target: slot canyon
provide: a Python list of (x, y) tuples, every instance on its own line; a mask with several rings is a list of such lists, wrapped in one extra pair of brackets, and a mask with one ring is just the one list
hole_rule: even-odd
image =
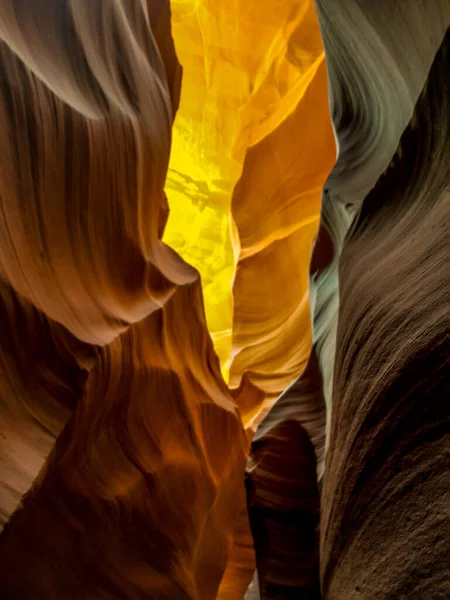
[(0, 600), (449, 600), (450, 587), (450, 2), (441, 0), (0, 0)]

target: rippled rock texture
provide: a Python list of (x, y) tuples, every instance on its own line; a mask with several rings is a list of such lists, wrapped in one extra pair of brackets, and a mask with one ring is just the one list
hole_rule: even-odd
[(0, 546), (0, 597), (5, 598), (216, 598), (239, 515), (246, 522), (243, 476), (248, 443), (237, 411), (220, 373), (220, 366), (206, 327), (199, 275), (160, 240), (168, 213), (164, 187), (171, 143), (171, 127), (180, 87), (180, 70), (170, 38), (169, 4), (133, 0), (125, 2), (51, 2), (3, 2), (0, 8), (1, 59), (0, 120), (2, 129), (0, 179), (1, 371), (1, 483), (3, 523), (17, 507), (3, 531)]
[(331, 429), (324, 484), (322, 524), (322, 574), (325, 597), (372, 597), (439, 598), (449, 594), (448, 554), (450, 549), (450, 473), (449, 364), (450, 348), (448, 335), (450, 322), (449, 306), (450, 272), (448, 267), (450, 211), (449, 169), (450, 148), (449, 87), (444, 84), (450, 65), (450, 37), (448, 33), (435, 59), (426, 85), (390, 166), (366, 198), (348, 234), (341, 257), (339, 273), (341, 288)]
[[(450, 225), (449, 178), (450, 151), (448, 78), (449, 62), (448, 4), (423, 1), (407, 8), (404, 3), (385, 2), (386, 12), (373, 3), (316, 2), (327, 55), (332, 114), (339, 147), (338, 159), (325, 185), (319, 231), (310, 267), (310, 292), (313, 320), (313, 351), (303, 375), (277, 401), (255, 434), (247, 470), (249, 512), (254, 535), (261, 598), (394, 599), (446, 598), (449, 588), (447, 559), (450, 549), (450, 456), (449, 369)], [(316, 480), (307, 474), (316, 466), (322, 492), (320, 534), (310, 535), (320, 519)]]
[(443, 0), (398, 1), (338, 0), (235, 1), (222, 6), (214, 0), (118, 0), (2, 0), (0, 7), (0, 520), (0, 597), (11, 599), (151, 598), (156, 600), (389, 599), (435, 600), (447, 597), (450, 544), (449, 301), (449, 7)]

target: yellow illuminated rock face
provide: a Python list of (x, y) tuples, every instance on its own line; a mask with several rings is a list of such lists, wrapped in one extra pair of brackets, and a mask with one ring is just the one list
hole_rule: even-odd
[(305, 75), (305, 91), (294, 110), (269, 134), (247, 151), (242, 176), (233, 194), (232, 211), (239, 235), (241, 252), (234, 283), (233, 354), (229, 382), (232, 388), (240, 386), (243, 374), (246, 374), (247, 385), (264, 393), (264, 400), (249, 406), (246, 398), (241, 398), (239, 403), (244, 424), (255, 426), (262, 415), (261, 408), (270, 406), (278, 395), (300, 375), (308, 359), (311, 343), (310, 320), (308, 293), (308, 271), (313, 242), (318, 228), (321, 192), (326, 177), (334, 161), (335, 153), (333, 134), (328, 115), (326, 64), (321, 60), (311, 80)]
[(249, 383), (261, 390), (256, 405), (243, 410), (244, 423), (248, 423), (262, 406), (261, 397), (268, 403), (300, 373), (308, 355), (310, 342), (307, 274), (311, 248), (318, 224), (321, 188), (335, 158), (335, 150), (327, 102), (327, 86), (323, 48), (313, 1), (235, 0), (222, 5), (215, 0), (171, 0), (172, 24), (176, 50), (183, 69), (181, 100), (174, 127), (171, 157), (166, 189), (171, 211), (163, 239), (201, 273), (207, 321), (226, 380), (231, 370), (230, 386), (239, 387), (244, 373), (249, 373)]
[[(320, 31), (312, 1), (236, 0), (223, 4), (213, 0), (171, 0), (172, 28), (178, 58), (183, 67), (181, 98), (173, 130), (171, 157), (166, 185), (170, 214), (163, 239), (200, 272), (208, 327), (222, 367), (222, 373), (232, 389), (249, 435), (278, 394), (300, 374), (308, 358), (311, 342), (308, 294), (308, 264), (319, 221), (321, 190), (335, 159), (335, 146), (329, 113), (326, 69)], [(237, 522), (227, 566), (218, 595), (219, 600), (242, 599), (254, 569), (252, 542), (243, 501), (242, 516)]]

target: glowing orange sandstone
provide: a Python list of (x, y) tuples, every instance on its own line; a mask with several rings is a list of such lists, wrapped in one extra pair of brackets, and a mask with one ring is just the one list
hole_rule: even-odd
[(226, 378), (231, 374), (230, 387), (238, 387), (243, 374), (248, 371), (251, 383), (264, 393), (250, 410), (244, 409), (243, 420), (247, 422), (260, 410), (262, 397), (267, 396), (269, 402), (300, 373), (308, 356), (310, 343), (309, 309), (307, 299), (307, 275), (311, 248), (318, 224), (321, 189), (335, 158), (335, 148), (328, 108), (326, 75), (323, 48), (313, 2), (293, 0), (284, 2), (236, 0), (223, 6), (214, 0), (171, 0), (172, 28), (177, 54), (183, 68), (181, 100), (174, 126), (171, 157), (166, 187), (171, 212), (163, 239), (200, 271), (208, 326)]
[[(245, 427), (253, 427), (276, 396), (299, 375), (308, 358), (311, 342), (307, 279), (310, 254), (318, 226), (322, 187), (335, 159), (335, 146), (329, 114), (326, 71), (320, 31), (312, 1), (238, 0), (222, 5), (214, 0), (172, 0), (172, 30), (178, 58), (183, 67), (181, 99), (174, 126), (170, 164), (165, 188), (171, 211), (163, 239), (201, 273), (207, 322), (224, 375), (233, 389)], [(236, 523), (232, 547), (218, 596), (220, 600), (242, 600), (254, 568), (254, 557), (243, 497), (241, 514)]]

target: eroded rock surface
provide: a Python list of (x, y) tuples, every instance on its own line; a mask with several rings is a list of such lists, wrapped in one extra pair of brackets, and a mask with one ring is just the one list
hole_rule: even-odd
[(1, 468), (2, 516), (5, 521), (16, 507), (0, 538), (0, 596), (7, 598), (215, 598), (233, 545), (236, 519), (246, 522), (243, 476), (248, 443), (237, 411), (221, 375), (219, 363), (207, 330), (199, 275), (160, 240), (168, 213), (163, 189), (169, 157), (173, 114), (178, 102), (179, 70), (170, 36), (169, 5), (165, 2), (105, 2), (23, 3), (10, 0), (0, 6), (1, 63), (0, 118), (2, 126), (0, 179), (1, 375), (2, 461)]
[[(420, 2), (412, 8), (393, 1), (381, 7), (366, 3), (318, 3), (317, 8), (325, 46), (329, 73), (331, 109), (339, 150), (338, 159), (326, 183), (322, 200), (321, 221), (310, 267), (310, 294), (313, 325), (313, 348), (309, 364), (298, 381), (281, 396), (256, 431), (247, 468), (249, 512), (255, 538), (260, 598), (301, 597), (310, 584), (303, 570), (317, 554), (317, 538), (305, 546), (318, 505), (311, 505), (301, 524), (283, 528), (287, 506), (276, 502), (280, 486), (299, 486), (298, 509), (314, 492), (316, 482), (305, 477), (315, 462), (324, 486), (321, 521), (321, 579), (323, 597), (333, 599), (361, 598), (438, 597), (445, 590), (442, 557), (448, 550), (448, 537), (432, 531), (448, 523), (448, 481), (444, 464), (448, 449), (448, 407), (443, 399), (448, 388), (448, 350), (444, 346), (448, 333), (448, 278), (443, 255), (448, 254), (449, 184), (448, 106), (445, 50), (441, 50), (415, 115), (422, 113), (421, 132), (412, 135), (418, 116), (408, 125), (449, 22), (448, 6), (442, 2)], [(316, 450), (307, 464), (284, 459), (307, 430)], [(413, 493), (406, 484), (418, 472), (431, 481), (429, 496), (425, 484)], [(422, 536), (427, 539), (423, 549), (409, 553), (407, 547)], [(291, 563), (282, 557), (304, 551), (304, 560)], [(430, 354), (430, 367), (419, 368), (421, 352)], [(379, 470), (372, 477), (378, 492), (370, 493), (371, 468)], [(310, 366), (318, 361), (321, 370), (315, 379)], [(421, 288), (434, 290), (426, 298), (417, 291)], [(393, 508), (378, 494), (385, 489)], [(388, 482), (394, 472), (404, 484)], [(431, 325), (422, 320), (423, 310), (430, 314)], [(409, 520), (406, 507), (418, 503)], [(399, 138), (407, 125), (408, 130), (397, 152)], [(286, 429), (294, 421), (301, 434)], [(360, 515), (354, 515), (354, 502), (360, 502)], [(394, 154), (398, 159), (383, 176)], [(301, 455), (304, 462), (309, 452), (305, 447)], [(423, 434), (417, 431), (419, 413)], [(398, 523), (404, 523), (403, 533), (398, 532)], [(328, 459), (324, 466), (324, 440)], [(428, 399), (427, 385), (434, 395)]]

